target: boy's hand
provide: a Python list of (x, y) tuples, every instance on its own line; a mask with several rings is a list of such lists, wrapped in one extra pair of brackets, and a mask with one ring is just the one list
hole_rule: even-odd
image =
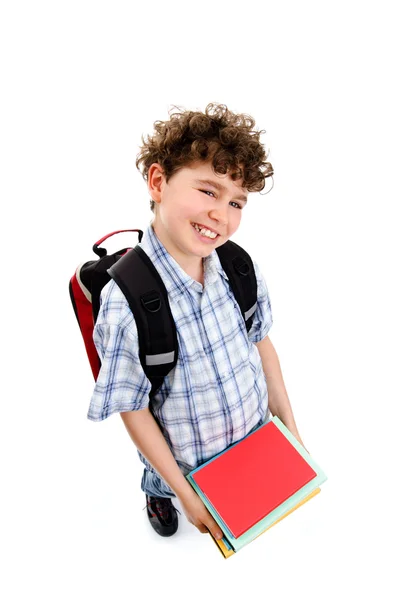
[(201, 533), (208, 533), (209, 530), (215, 539), (220, 539), (223, 537), (222, 531), (200, 498), (193, 489), (178, 497), (188, 521), (198, 528)]

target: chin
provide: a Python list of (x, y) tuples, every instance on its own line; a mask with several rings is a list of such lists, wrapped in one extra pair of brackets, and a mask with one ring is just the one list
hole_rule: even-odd
[(207, 258), (212, 252), (215, 248), (215, 247), (208, 250), (209, 251), (204, 250), (199, 253), (195, 254), (199, 257), (202, 258)]

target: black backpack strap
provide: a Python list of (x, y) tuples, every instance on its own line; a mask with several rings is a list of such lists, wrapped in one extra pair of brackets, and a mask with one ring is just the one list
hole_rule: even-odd
[[(139, 357), (145, 373), (152, 385), (150, 399), (154, 396), (162, 384), (166, 375), (176, 366), (178, 355), (178, 343), (176, 329), (168, 299), (168, 293), (160, 276), (152, 262), (141, 247), (137, 245), (118, 260), (107, 272), (115, 280), (126, 298), (135, 318), (138, 333), (139, 347)], [(233, 292), (241, 310), (248, 332), (252, 326), (253, 316), (257, 307), (257, 281), (252, 260), (247, 252), (234, 242), (229, 241), (216, 249), (223, 269), (227, 275)]]
[(162, 384), (166, 375), (176, 366), (178, 355), (178, 346), (176, 330), (168, 299), (168, 294), (160, 275), (143, 249), (137, 245), (116, 262), (108, 271), (109, 275), (113, 278), (123, 292), (134, 315), (137, 327), (139, 344), (139, 357), (145, 373), (152, 385), (150, 399), (154, 396)]
[(244, 249), (234, 242), (230, 240), (216, 249), (223, 269), (228, 277), (232, 290), (238, 303), (245, 321), (248, 333), (253, 323), (253, 316), (257, 307), (257, 281), (253, 263), (251, 257)]

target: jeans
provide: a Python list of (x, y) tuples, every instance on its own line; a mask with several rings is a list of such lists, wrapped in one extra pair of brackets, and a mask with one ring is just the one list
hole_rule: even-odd
[(149, 496), (156, 497), (164, 497), (168, 498), (175, 497), (174, 493), (164, 480), (160, 478), (157, 474), (149, 471), (145, 467), (143, 474), (141, 482), (141, 488), (143, 492)]

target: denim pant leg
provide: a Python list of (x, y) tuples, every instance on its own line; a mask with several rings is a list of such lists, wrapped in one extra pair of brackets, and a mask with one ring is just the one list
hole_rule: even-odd
[(143, 474), (141, 482), (141, 488), (143, 492), (149, 496), (156, 497), (164, 497), (168, 498), (175, 497), (175, 494), (162, 478), (161, 478), (156, 474), (150, 471), (145, 468)]

